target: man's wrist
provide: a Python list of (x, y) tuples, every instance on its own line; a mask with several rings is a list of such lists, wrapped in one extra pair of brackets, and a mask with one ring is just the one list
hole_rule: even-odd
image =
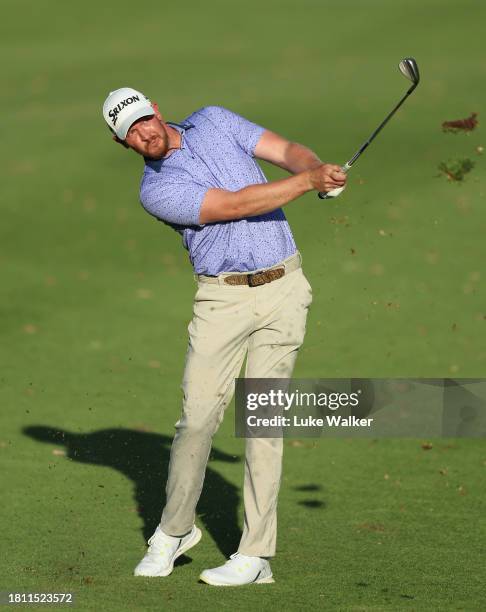
[(304, 190), (303, 193), (310, 192), (308, 191), (313, 191), (315, 188), (312, 181), (312, 171), (311, 169), (307, 169), (300, 173), (299, 176), (302, 180), (302, 186)]

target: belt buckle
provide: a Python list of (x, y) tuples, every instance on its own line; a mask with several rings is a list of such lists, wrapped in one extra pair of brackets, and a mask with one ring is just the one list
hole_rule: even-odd
[[(259, 285), (265, 284), (266, 281), (261, 272), (251, 274), (247, 274), (247, 281), (249, 286), (252, 287), (261, 286)], [(256, 276), (259, 279), (255, 282), (254, 280)]]

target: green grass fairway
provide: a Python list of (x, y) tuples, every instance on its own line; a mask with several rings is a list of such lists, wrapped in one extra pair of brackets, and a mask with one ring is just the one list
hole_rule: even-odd
[[(482, 439), (434, 439), (428, 451), (421, 440), (287, 440), (280, 504), (278, 552), (272, 564), (276, 584), (222, 590), (197, 583), (200, 570), (215, 566), (236, 549), (242, 517), (243, 441), (234, 439), (232, 407), (216, 437), (198, 517), (204, 537), (167, 579), (136, 579), (131, 574), (162, 511), (170, 442), (181, 405), (180, 386), (195, 284), (179, 235), (144, 212), (137, 197), (143, 161), (112, 143), (100, 112), (108, 91), (129, 84), (157, 101), (165, 118), (176, 122), (207, 103), (223, 105), (312, 148), (325, 160), (344, 164), (409, 87), (396, 65), (407, 54), (417, 58), (423, 79), (419, 87), (350, 173), (348, 190), (337, 201), (323, 202), (311, 193), (285, 208), (314, 291), (306, 341), (297, 363), (294, 377), (484, 377), (486, 373), (486, 153), (477, 153), (486, 143), (484, 32), (486, 4), (471, 0), (266, 1), (192, 0), (183, 3), (3, 0), (0, 45), (3, 60), (1, 178), (0, 424), (2, 559), (0, 590), (75, 592), (78, 610), (128, 611), (161, 610), (330, 610), (349, 611), (485, 610), (486, 446)], [(470, 158), (477, 164), (461, 185), (438, 176), (438, 163), (458, 157)], [(480, 126), (470, 134), (442, 134), (441, 122), (467, 116), (478, 111)], [(265, 165), (269, 180), (285, 173)]]

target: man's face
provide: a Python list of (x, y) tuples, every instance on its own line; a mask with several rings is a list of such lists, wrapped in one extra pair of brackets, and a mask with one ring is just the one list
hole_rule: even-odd
[(159, 113), (157, 112), (154, 116), (143, 117), (134, 122), (128, 131), (125, 141), (125, 144), (144, 157), (155, 160), (161, 159), (167, 153), (169, 146), (169, 138), (165, 126)]

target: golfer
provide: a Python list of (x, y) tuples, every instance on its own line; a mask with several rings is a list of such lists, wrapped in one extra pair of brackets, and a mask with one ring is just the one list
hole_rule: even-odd
[[(291, 378), (298, 350), (304, 340), (307, 312), (312, 300), (311, 288), (301, 268), (301, 257), (281, 207), (310, 191), (328, 191), (345, 185), (346, 176), (337, 165), (324, 164), (310, 149), (288, 140), (218, 105), (201, 108), (179, 123), (164, 120), (155, 104), (133, 88), (121, 88), (109, 94), (102, 111), (115, 141), (143, 156), (145, 164), (140, 190), (141, 202), (146, 211), (178, 232), (189, 255), (197, 283), (182, 385), (183, 404), (171, 450), (165, 505), (160, 522), (148, 543), (148, 551), (133, 572), (138, 576), (167, 576), (172, 572), (175, 559), (198, 543), (202, 533), (195, 524), (195, 509), (200, 496), (212, 440), (234, 391), (234, 382), (246, 357), (246, 378)], [(246, 441), (244, 487), (244, 528), (238, 549), (223, 566), (204, 570), (199, 578), (210, 585), (226, 586), (274, 582), (268, 559), (276, 554), (277, 499), (281, 476), (283, 442), (281, 438), (250, 438)], [(255, 158), (265, 160), (288, 171), (292, 176), (268, 183)]]

